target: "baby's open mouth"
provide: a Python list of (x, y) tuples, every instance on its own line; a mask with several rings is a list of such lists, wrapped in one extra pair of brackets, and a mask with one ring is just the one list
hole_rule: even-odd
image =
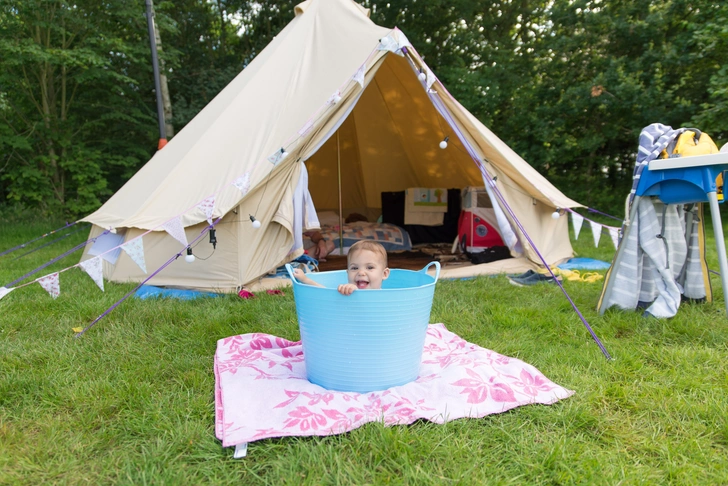
[(357, 280), (356, 284), (359, 289), (364, 289), (368, 287), (369, 283), (369, 282), (361, 280)]

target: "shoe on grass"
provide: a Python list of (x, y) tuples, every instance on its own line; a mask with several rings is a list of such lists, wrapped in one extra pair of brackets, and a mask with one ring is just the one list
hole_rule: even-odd
[(508, 277), (509, 282), (514, 285), (522, 287), (542, 283), (550, 283), (555, 284), (556, 280), (563, 281), (558, 275), (555, 279), (552, 275), (545, 275), (533, 272), (532, 274), (522, 278), (518, 276)]
[(526, 278), (537, 273), (533, 270), (529, 270), (524, 273), (520, 274), (512, 274), (506, 275), (508, 279), (509, 278), (516, 278), (521, 279)]

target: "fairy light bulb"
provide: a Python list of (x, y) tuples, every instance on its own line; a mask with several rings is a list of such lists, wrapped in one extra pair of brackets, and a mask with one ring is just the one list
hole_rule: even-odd
[(560, 215), (560, 209), (558, 208), (551, 214), (552, 219), (556, 220), (559, 219)]
[(446, 149), (448, 145), (449, 137), (447, 136), (439, 143), (439, 147), (444, 150), (445, 149)]
[(427, 75), (425, 71), (421, 68), (420, 68), (419, 72), (418, 77), (421, 81), (425, 81), (427, 77)]
[(256, 229), (259, 229), (261, 226), (261, 222), (258, 220), (252, 215), (249, 216), (252, 223), (252, 227)]
[(185, 256), (185, 260), (186, 262), (191, 264), (192, 263), (195, 261), (195, 256), (193, 255), (191, 247), (187, 247), (187, 251)]

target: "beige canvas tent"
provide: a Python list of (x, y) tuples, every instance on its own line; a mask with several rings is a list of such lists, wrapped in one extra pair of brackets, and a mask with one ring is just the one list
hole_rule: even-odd
[[(209, 226), (200, 202), (213, 200), (218, 244), (215, 251), (206, 243), (195, 248), (196, 255), (209, 258), (188, 266), (181, 257), (150, 279), (149, 284), (224, 291), (254, 285), (272, 269), (302, 252), (294, 247), (294, 233), (308, 223), (296, 220), (293, 201), (303, 163), (307, 167), (309, 191), (317, 210), (339, 209), (339, 186), (344, 214), (355, 211), (374, 216), (380, 213), (381, 193), (415, 187), (448, 187), (483, 186), (491, 177), (494, 204), (502, 209), (502, 223), (512, 229), (520, 243), (511, 260), (445, 271), (443, 277), (526, 269), (541, 262), (534, 245), (550, 265), (572, 256), (566, 217), (551, 219), (555, 209), (580, 206), (555, 188), (455, 100), (431, 72), (401, 31), (376, 26), (368, 17), (368, 11), (351, 0), (309, 0), (296, 6), (294, 20), (215, 98), (104, 205), (83, 220), (93, 223), (91, 237), (104, 236), (86, 250), (83, 260), (102, 253), (105, 277), (113, 281), (141, 281), (185, 247), (164, 229), (182, 225), (190, 243)], [(124, 252), (113, 247), (141, 239), (147, 273)], [(442, 151), (437, 144), (449, 136), (450, 147)], [(258, 230), (252, 227), (250, 214), (263, 224)]]

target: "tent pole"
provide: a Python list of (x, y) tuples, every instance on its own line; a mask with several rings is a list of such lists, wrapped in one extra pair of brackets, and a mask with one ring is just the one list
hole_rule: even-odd
[(337, 163), (338, 185), (339, 213), (339, 255), (343, 255), (343, 205), (342, 201), (341, 178), (340, 155), (339, 133), (337, 129), (336, 135), (337, 147)]
[(155, 35), (154, 14), (152, 0), (146, 0), (146, 12), (151, 49), (153, 70), (156, 96), (159, 132), (159, 137), (158, 150), (162, 148), (166, 145), (167, 141), (166, 129), (162, 95), (160, 74), (157, 47)]

